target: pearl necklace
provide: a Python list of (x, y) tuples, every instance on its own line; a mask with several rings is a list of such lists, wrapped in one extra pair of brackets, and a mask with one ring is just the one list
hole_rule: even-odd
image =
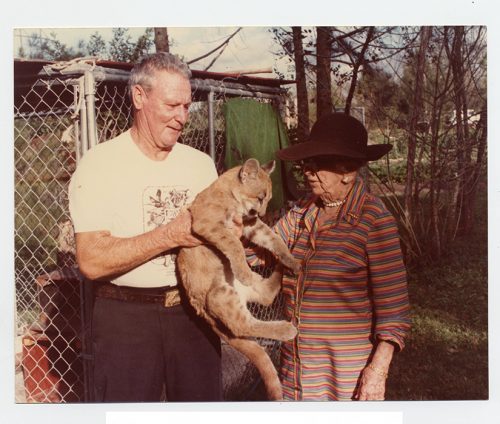
[(338, 207), (342, 205), (346, 202), (347, 199), (345, 198), (342, 200), (337, 200), (332, 202), (328, 202), (322, 201), (324, 206), (327, 207)]

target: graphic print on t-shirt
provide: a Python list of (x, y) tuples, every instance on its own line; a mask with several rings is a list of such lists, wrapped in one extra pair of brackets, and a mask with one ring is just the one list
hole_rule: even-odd
[[(189, 194), (189, 190), (178, 186), (150, 186), (145, 189), (143, 193), (143, 214), (144, 232), (149, 231), (169, 222), (179, 214), (181, 208), (185, 206), (188, 202)], [(171, 265), (175, 262), (175, 255), (171, 254), (167, 254), (152, 259), (151, 262), (156, 264), (163, 265), (167, 267)]]

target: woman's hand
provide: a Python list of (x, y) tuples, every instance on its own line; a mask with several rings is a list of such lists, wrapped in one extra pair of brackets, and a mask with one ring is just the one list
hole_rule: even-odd
[(365, 367), (362, 373), (359, 387), (355, 396), (355, 399), (363, 401), (364, 400), (384, 400), (385, 398), (386, 381), (390, 364), (391, 363), (394, 351), (394, 345), (391, 343), (380, 339), (376, 347), (375, 351), (370, 363)]
[(368, 400), (385, 400), (386, 377), (368, 367), (363, 370), (361, 378), (360, 385), (354, 398), (361, 401)]

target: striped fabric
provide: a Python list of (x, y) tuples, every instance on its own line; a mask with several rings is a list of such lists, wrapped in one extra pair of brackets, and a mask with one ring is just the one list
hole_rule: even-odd
[(283, 281), (286, 317), (298, 326), (299, 334), (295, 341), (282, 343), (280, 375), (286, 400), (350, 400), (354, 395), (360, 374), (373, 350), (373, 342), (378, 339), (391, 341), (402, 350), (404, 343), (404, 338), (410, 327), (409, 308), (405, 268), (403, 263), (396, 223), (381, 200), (367, 192), (361, 179), (357, 179), (347, 201), (343, 206), (336, 221), (328, 221), (318, 230), (316, 219), (319, 210), (312, 198), (306, 199), (292, 209), (275, 224), (274, 229), (285, 240), (295, 257), (303, 260), (303, 268), (298, 276), (285, 275)]

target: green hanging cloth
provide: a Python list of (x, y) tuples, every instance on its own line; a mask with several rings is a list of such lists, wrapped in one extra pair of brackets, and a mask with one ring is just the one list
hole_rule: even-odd
[(262, 164), (276, 159), (276, 167), (271, 176), (273, 187), (273, 196), (267, 209), (273, 211), (282, 208), (286, 199), (284, 188), (282, 162), (276, 158), (275, 151), (287, 147), (289, 143), (286, 131), (280, 117), (271, 104), (258, 102), (252, 99), (233, 98), (224, 103), (224, 114), (226, 125), (226, 140), (225, 163), (226, 169), (239, 165), (249, 158), (256, 158)]

